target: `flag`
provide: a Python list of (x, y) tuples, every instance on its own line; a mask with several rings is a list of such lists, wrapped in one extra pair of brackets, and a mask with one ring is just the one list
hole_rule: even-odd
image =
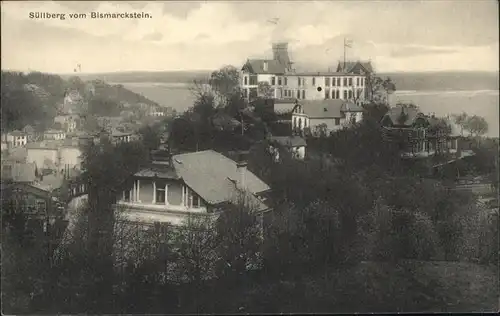
[(352, 40), (346, 39), (344, 39), (344, 46), (350, 48), (352, 48)]

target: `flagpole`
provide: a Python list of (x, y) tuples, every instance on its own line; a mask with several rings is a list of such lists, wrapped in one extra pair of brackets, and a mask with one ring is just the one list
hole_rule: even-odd
[(346, 56), (346, 38), (344, 38), (344, 44), (343, 59), (343, 72), (345, 72)]

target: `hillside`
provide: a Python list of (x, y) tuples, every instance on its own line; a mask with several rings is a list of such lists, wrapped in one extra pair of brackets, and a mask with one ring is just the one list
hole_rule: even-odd
[(343, 313), (432, 312), (490, 312), (498, 310), (498, 280), (496, 268), (463, 262), (425, 261), (403, 261), (398, 263), (376, 262), (364, 262), (355, 267), (343, 268), (332, 268), (320, 273), (312, 271), (307, 275), (302, 275), (295, 278), (281, 281), (262, 280), (242, 287), (237, 291), (228, 291), (226, 299), (230, 302), (231, 309), (224, 312), (267, 313)]
[(35, 72), (28, 73), (1, 71), (1, 100), (2, 130), (9, 130), (20, 129), (29, 124), (41, 131), (51, 125), (55, 116), (68, 108), (64, 103), (64, 98), (68, 92), (77, 92), (82, 98), (81, 103), (76, 105), (77, 110), (86, 109), (87, 104), (100, 104), (105, 103), (115, 108), (114, 112), (119, 112), (119, 106), (123, 104), (136, 105), (142, 103), (150, 105), (159, 105), (144, 96), (133, 92), (120, 85), (111, 85), (99, 80), (85, 81), (78, 77), (73, 76), (65, 78), (58, 75)]
[[(142, 71), (120, 72), (107, 73), (81, 74), (80, 77), (84, 80), (102, 80), (108, 82), (117, 82), (121, 83), (138, 82), (176, 83), (192, 83), (194, 79), (199, 81), (206, 80), (209, 76), (211, 72), (210, 70), (203, 70), (199, 71), (193, 70), (195, 71), (162, 71), (154, 72)], [(60, 75), (63, 77), (70, 77), (70, 75)]]

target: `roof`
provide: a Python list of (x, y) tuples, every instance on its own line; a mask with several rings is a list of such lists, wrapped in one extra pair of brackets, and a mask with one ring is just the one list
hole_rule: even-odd
[(296, 100), (294, 99), (290, 99), (285, 102), (281, 101), (282, 102), (275, 102), (274, 105), (274, 112), (277, 114), (282, 114), (291, 113), (295, 107), (296, 105)]
[(153, 162), (150, 167), (143, 169), (138, 172), (134, 174), (134, 176), (141, 177), (145, 177), (150, 178), (157, 177), (161, 179), (178, 179), (180, 178), (174, 168), (167, 164), (157, 163), (158, 162)]
[(61, 174), (50, 174), (45, 176), (44, 175), (43, 179), (35, 183), (34, 186), (49, 192), (58, 189), (62, 187), (64, 180), (64, 176)]
[[(248, 59), (244, 66), (243, 65), (242, 70), (246, 70), (252, 73), (261, 74), (284, 74), (286, 70), (287, 66), (283, 64), (276, 60), (268, 59)], [(264, 65), (267, 61), (267, 70), (264, 70)]]
[(15, 130), (11, 132), (10, 131), (9, 135), (14, 136), (26, 136), (26, 133), (22, 132), (18, 130)]
[[(183, 179), (185, 183), (206, 201), (211, 204), (216, 204), (231, 201), (238, 195), (238, 191), (236, 187), (235, 182), (238, 178), (236, 162), (212, 150), (197, 152), (177, 155), (173, 156), (173, 164), (178, 175)], [(247, 169), (245, 179), (245, 189), (251, 193), (254, 194), (266, 191), (270, 189), (268, 185)]]
[(301, 100), (299, 103), (303, 108), (305, 114), (311, 118), (340, 118), (344, 116), (343, 112), (351, 111), (353, 112), (360, 111), (360, 107), (353, 103), (348, 101), (336, 99), (330, 99), (326, 100)]
[(287, 73), (287, 76), (358, 76), (360, 75), (352, 73), (344, 72), (340, 72), (326, 71), (324, 72), (301, 72)]
[[(345, 69), (344, 71), (349, 73), (353, 71), (356, 66), (359, 65), (364, 68), (367, 72), (373, 72), (373, 68), (370, 61), (347, 61), (349, 62), (345, 62)], [(339, 71), (344, 67), (342, 67), (344, 63), (343, 62), (339, 62), (337, 67), (337, 71)]]
[(60, 134), (65, 133), (65, 132), (61, 130), (50, 129), (44, 132), (46, 134)]
[(296, 147), (307, 146), (306, 142), (302, 137), (298, 136), (272, 136), (270, 139), (271, 142), (276, 142), (282, 146), (289, 147)]
[(51, 150), (56, 150), (61, 146), (61, 142), (55, 141), (40, 141), (42, 142), (37, 142), (29, 143), (26, 145), (26, 149), (32, 149)]
[(18, 148), (11, 148), (8, 153), (8, 155), (3, 155), (2, 157), (2, 161), (6, 160), (7, 161), (14, 161), (23, 162), (26, 160), (27, 156), (27, 152), (26, 148), (20, 147), (16, 147)]
[(133, 134), (132, 132), (123, 132), (115, 128), (113, 129), (112, 130), (112, 134), (111, 132), (112, 137), (116, 137), (129, 136)]
[(27, 133), (31, 133), (35, 132), (35, 130), (31, 125), (27, 125), (23, 128), (23, 132)]
[[(35, 173), (36, 167), (34, 163), (14, 163), (12, 164), (7, 164), (3, 166), (2, 179), (7, 180), (5, 179), (10, 179), (15, 182), (33, 182), (36, 178)], [(11, 170), (7, 171), (4, 170)]]
[[(383, 119), (383, 120), (387, 118), (388, 117), (391, 121), (393, 125), (398, 125), (411, 126), (415, 121), (417, 117), (419, 117), (420, 112), (417, 108), (411, 107), (400, 106), (396, 106), (389, 109), (389, 110), (385, 115)], [(400, 121), (402, 112), (403, 113), (404, 113), (406, 117), (405, 121), (403, 122)]]

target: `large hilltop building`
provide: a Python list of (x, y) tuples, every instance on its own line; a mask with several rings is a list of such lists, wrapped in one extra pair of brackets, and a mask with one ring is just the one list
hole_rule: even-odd
[(241, 87), (246, 98), (253, 99), (264, 94), (259, 89), (260, 84), (266, 82), (270, 88), (270, 97), (276, 99), (292, 98), (306, 100), (324, 100), (333, 99), (350, 101), (360, 105), (366, 98), (366, 76), (374, 71), (370, 62), (353, 62), (339, 63), (337, 71), (313, 72), (299, 72), (294, 69), (288, 53), (288, 43), (276, 43), (272, 45), (273, 59), (247, 59), (241, 70)]

